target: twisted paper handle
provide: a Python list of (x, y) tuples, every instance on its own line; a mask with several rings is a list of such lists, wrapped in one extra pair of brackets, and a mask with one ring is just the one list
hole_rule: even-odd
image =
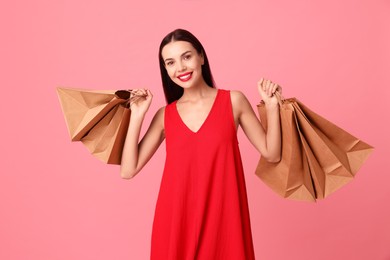
[(280, 92), (278, 91), (277, 90), (274, 94), (276, 97), (280, 106), (282, 106), (284, 99)]
[(142, 98), (146, 97), (146, 95), (138, 92), (139, 91), (128, 89), (130, 90), (119, 90), (115, 92), (115, 95), (119, 98), (125, 100), (125, 106), (128, 108), (134, 103), (138, 101), (141, 97)]

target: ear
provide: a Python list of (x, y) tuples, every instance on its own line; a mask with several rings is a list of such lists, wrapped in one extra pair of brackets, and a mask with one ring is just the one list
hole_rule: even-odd
[(203, 50), (200, 54), (201, 60), (201, 65), (204, 65), (204, 57)]

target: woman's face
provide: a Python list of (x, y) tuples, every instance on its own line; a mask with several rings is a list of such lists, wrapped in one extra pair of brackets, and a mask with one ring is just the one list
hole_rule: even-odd
[(162, 52), (162, 56), (164, 61), (165, 67), (170, 78), (178, 85), (184, 88), (188, 88), (201, 83), (204, 82), (202, 74), (202, 66), (204, 63), (204, 56), (198, 53), (191, 43), (184, 41), (175, 41), (169, 43), (163, 47)]

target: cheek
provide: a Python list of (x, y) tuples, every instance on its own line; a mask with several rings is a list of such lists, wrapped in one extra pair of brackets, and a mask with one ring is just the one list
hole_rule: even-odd
[(195, 70), (195, 68), (199, 70), (201, 70), (202, 66), (202, 64), (201, 60), (195, 60), (192, 62), (192, 66)]
[(171, 67), (166, 67), (166, 69), (168, 76), (172, 78), (174, 75), (174, 69)]

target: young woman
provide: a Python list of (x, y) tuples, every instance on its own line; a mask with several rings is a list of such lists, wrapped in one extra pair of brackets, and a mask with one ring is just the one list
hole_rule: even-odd
[(237, 130), (240, 125), (250, 141), (264, 158), (272, 162), (279, 162), (281, 154), (281, 140), (278, 103), (274, 93), (281, 90), (278, 85), (262, 78), (258, 83), (258, 90), (267, 108), (268, 131), (264, 130), (246, 97), (240, 91), (231, 91), (215, 88), (206, 52), (196, 37), (186, 30), (178, 29), (166, 35), (160, 46), (159, 55), (161, 74), (165, 95), (168, 105), (158, 110), (142, 140), (138, 143), (142, 123), (152, 101), (152, 93), (145, 89), (135, 90), (147, 96), (130, 105), (132, 113), (122, 157), (121, 174), (122, 178), (132, 178), (141, 170), (164, 140), (166, 140), (166, 161), (156, 206), (151, 243), (151, 259), (163, 260), (218, 259), (247, 260), (254, 259), (254, 254), (245, 182), (237, 137)]

